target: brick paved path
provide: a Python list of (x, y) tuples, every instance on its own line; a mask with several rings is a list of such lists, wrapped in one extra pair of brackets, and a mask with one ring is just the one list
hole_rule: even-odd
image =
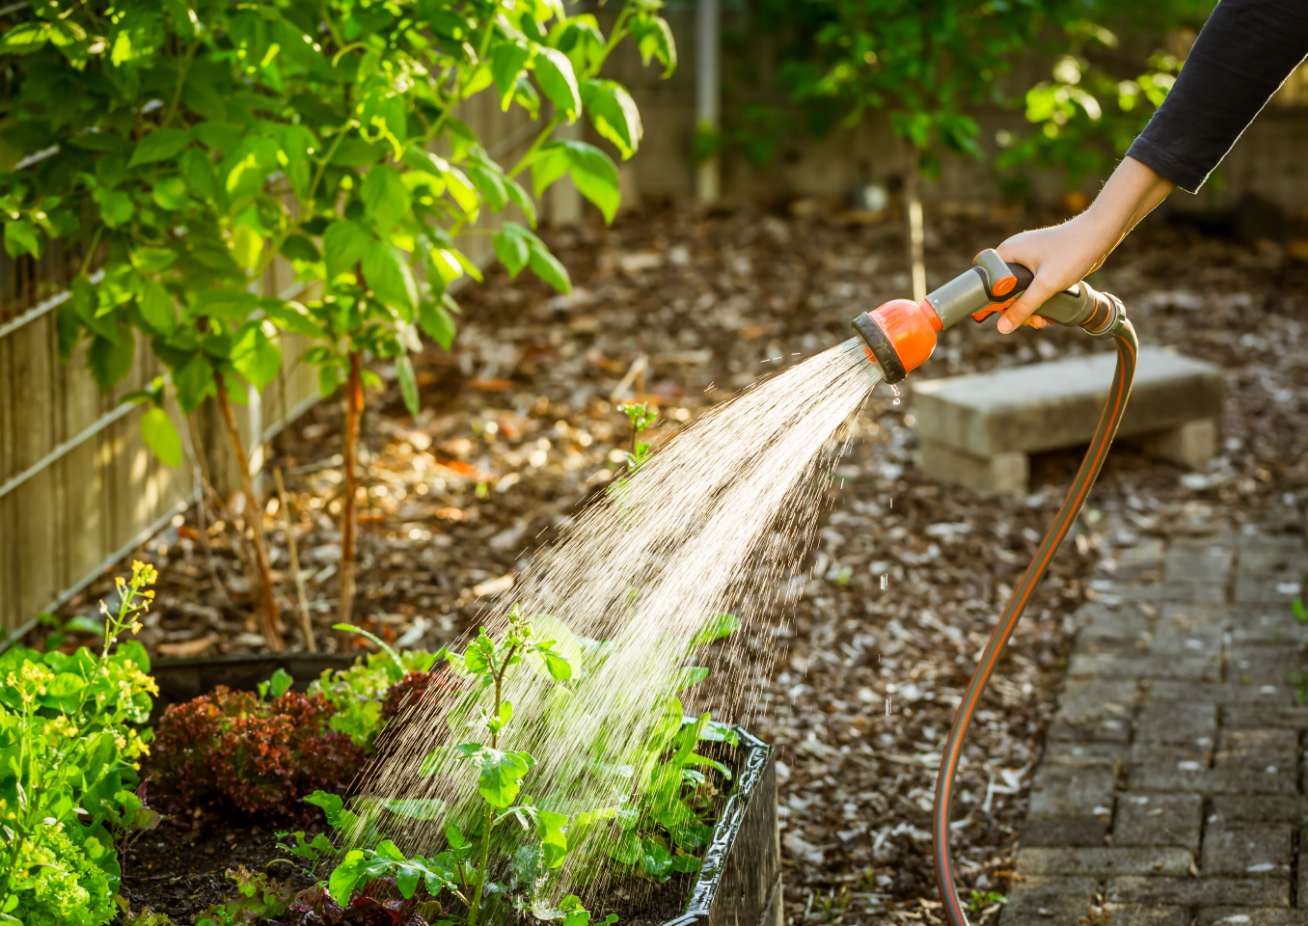
[(1299, 701), (1300, 673), (1308, 673), (1308, 626), (1295, 621), (1290, 608), (1308, 569), (1303, 534), (1247, 528), (1239, 532), (1216, 530), (1170, 541), (1143, 540), (1122, 552), (1093, 582), (1098, 598), (1079, 612), (1067, 681), (1035, 780), (1017, 863), (1019, 875), (1001, 919), (1002, 926), (1029, 924), (1139, 926), (1308, 924), (1308, 857), (1301, 857), (1308, 800), (1308, 770), (1303, 762), (1308, 711)]

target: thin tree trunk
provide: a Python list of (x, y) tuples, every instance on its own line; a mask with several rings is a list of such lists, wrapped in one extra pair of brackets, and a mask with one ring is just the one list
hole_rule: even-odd
[(342, 623), (351, 621), (355, 591), (355, 563), (357, 539), (357, 451), (364, 400), (361, 378), (361, 358), (356, 350), (350, 354), (350, 370), (345, 399), (345, 428), (343, 449), (344, 467), (344, 493), (341, 520), (341, 542), (340, 587), (337, 620)]
[(275, 467), (273, 473), (286, 534), (290, 565), (297, 595), (297, 613), (304, 645), (309, 652), (316, 653), (318, 650), (311, 620), (304, 579), (300, 564), (297, 540), (288, 496), (280, 467)]
[(254, 549), (260, 592), (260, 629), (269, 648), (275, 652), (283, 651), (285, 646), (264, 535), (261, 507), (257, 504), (248, 459), (222, 376), (215, 371), (214, 378), (217, 389), (217, 401), (223, 417), (229, 441), (235, 456), (247, 513), (247, 520)]
[(924, 220), (920, 186), (920, 172), (917, 151), (910, 151), (910, 158), (905, 180), (904, 190), (907, 222), (907, 237), (913, 298), (919, 302), (927, 295), (926, 273), (924, 251)]

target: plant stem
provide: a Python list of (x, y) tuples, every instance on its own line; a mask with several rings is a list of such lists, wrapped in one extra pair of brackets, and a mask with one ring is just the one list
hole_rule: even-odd
[(344, 494), (341, 527), (340, 591), (338, 605), (338, 622), (350, 622), (355, 592), (355, 556), (357, 524), (356, 495), (357, 491), (356, 478), (357, 448), (364, 401), (361, 379), (361, 359), (358, 350), (352, 350), (349, 356), (350, 369), (345, 398), (345, 428), (343, 438)]
[(907, 227), (907, 238), (912, 286), (913, 298), (919, 302), (926, 296), (926, 275), (924, 253), (924, 222), (920, 186), (919, 155), (916, 148), (912, 148), (904, 187)]
[(275, 466), (273, 473), (283, 518), (291, 569), (297, 593), (298, 616), (304, 645), (309, 652), (318, 652), (310, 615), (303, 575), (300, 565), (297, 540), (292, 520), (289, 499), (285, 489), (281, 468)]
[(217, 400), (225, 425), (228, 439), (235, 456), (247, 513), (247, 520), (254, 548), (261, 596), (261, 631), (270, 649), (277, 653), (284, 650), (279, 610), (276, 600), (269, 561), (266, 549), (261, 510), (257, 503), (248, 460), (222, 376), (216, 369), (213, 376), (217, 392)]

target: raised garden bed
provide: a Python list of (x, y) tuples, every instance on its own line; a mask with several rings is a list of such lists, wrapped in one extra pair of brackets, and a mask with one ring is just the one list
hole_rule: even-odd
[[(733, 783), (723, 796), (699, 875), (678, 876), (650, 892), (645, 882), (615, 883), (613, 894), (622, 923), (632, 926), (782, 926), (783, 910), (777, 815), (777, 786), (773, 747), (740, 727), (732, 726), (740, 741), (732, 756)], [(124, 850), (122, 892), (136, 910), (149, 907), (172, 916), (180, 925), (234, 892), (226, 872), (238, 866), (277, 874), (286, 855), (277, 846), (276, 828), (212, 815), (189, 820), (173, 818), (154, 831), (142, 834)], [(152, 667), (160, 691), (157, 707), (161, 709), (212, 691), (217, 686), (250, 691), (281, 669), (292, 677), (299, 690), (328, 670), (346, 668), (352, 660), (342, 655), (295, 653), (278, 656), (234, 656), (204, 659), (166, 659)], [(292, 877), (287, 880), (294, 887), (308, 887), (308, 879)], [(323, 828), (317, 823), (308, 827), (308, 837)]]

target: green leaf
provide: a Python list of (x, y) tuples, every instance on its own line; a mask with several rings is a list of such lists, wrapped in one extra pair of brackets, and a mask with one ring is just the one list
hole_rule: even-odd
[(588, 143), (577, 141), (563, 142), (568, 157), (569, 173), (580, 193), (598, 207), (608, 223), (613, 221), (618, 207), (620, 196), (620, 187), (617, 167), (603, 151)]
[(213, 164), (209, 157), (198, 149), (189, 149), (184, 152), (179, 160), (179, 171), (191, 194), (205, 203), (214, 204), (218, 196), (219, 186)]
[(401, 223), (410, 213), (412, 206), (410, 192), (405, 186), (398, 172), (386, 165), (379, 165), (370, 170), (361, 187), (360, 194), (369, 217), (381, 232), (389, 231)]
[(548, 650), (541, 653), (542, 658), (551, 677), (560, 682), (566, 682), (571, 679), (573, 672), (572, 668), (567, 659), (557, 653)]
[(423, 332), (447, 351), (451, 348), (456, 332), (456, 326), (454, 320), (444, 306), (431, 300), (424, 300), (419, 308), (418, 323)]
[(542, 244), (532, 249), (529, 261), (530, 268), (535, 275), (559, 293), (567, 293), (572, 289), (569, 275), (564, 265)]
[(376, 244), (375, 239), (359, 224), (346, 220), (337, 220), (328, 227), (324, 235), (323, 244), (328, 280), (334, 280), (342, 274), (353, 269)]
[(37, 21), (22, 23), (8, 30), (0, 40), (0, 55), (7, 54), (30, 54), (42, 48), (48, 42), (51, 32), (51, 27), (49, 23)]
[(172, 378), (179, 404), (185, 413), (193, 412), (202, 404), (205, 399), (215, 393), (216, 387), (213, 377), (213, 369), (202, 353), (196, 353), (189, 360), (173, 371)]
[(232, 231), (231, 251), (233, 258), (240, 267), (247, 270), (253, 270), (259, 265), (259, 261), (264, 245), (264, 240), (257, 230), (249, 225), (242, 223), (235, 226)]
[(155, 279), (141, 278), (138, 305), (142, 318), (149, 327), (160, 334), (169, 334), (174, 330), (176, 323), (173, 301), (164, 286)]
[(280, 370), (281, 362), (281, 352), (276, 342), (265, 333), (261, 322), (256, 322), (247, 326), (241, 333), (232, 350), (232, 366), (241, 376), (258, 389), (262, 389), (274, 380)]
[(570, 821), (566, 815), (538, 808), (536, 815), (537, 827), (546, 867), (553, 869), (562, 864), (568, 849), (568, 828)]
[(417, 305), (417, 287), (411, 270), (401, 251), (389, 244), (379, 243), (369, 249), (363, 258), (364, 275), (368, 286), (380, 302), (392, 311), (396, 311), (407, 320), (411, 320)]
[(171, 176), (156, 183), (151, 190), (152, 199), (161, 208), (167, 211), (175, 211), (186, 205), (188, 197), (188, 190), (186, 182), (179, 176)]
[(34, 226), (22, 219), (6, 221), (4, 228), (4, 242), (5, 250), (9, 257), (16, 258), (26, 254), (39, 258), (41, 251), (41, 242)]
[(258, 692), (261, 698), (278, 698), (291, 688), (294, 682), (293, 677), (284, 669), (279, 667), (268, 680), (258, 684)]
[(396, 360), (396, 368), (397, 378), (404, 403), (411, 416), (417, 418), (419, 411), (419, 392), (414, 372), (410, 358), (407, 354), (403, 354)]
[(511, 277), (515, 277), (527, 264), (530, 254), (528, 242), (520, 234), (516, 234), (510, 230), (511, 223), (507, 223), (505, 227), (500, 229), (494, 236), (493, 241), (494, 250), (498, 258), (508, 271)]
[(333, 900), (342, 907), (347, 907), (356, 886), (363, 877), (363, 871), (366, 861), (363, 849), (350, 849), (331, 874), (328, 883), (329, 892)]
[(525, 752), (508, 752), (490, 748), (481, 748), (479, 755), (481, 767), (478, 784), (479, 793), (493, 809), (502, 810), (512, 805), (521, 789), (521, 782), (534, 765), (534, 759)]
[(117, 228), (129, 221), (134, 213), (134, 205), (132, 199), (127, 193), (103, 188), (96, 188), (92, 195), (100, 210), (101, 217), (108, 228)]
[(570, 164), (567, 148), (560, 141), (545, 146), (533, 157), (531, 164), (534, 192), (537, 197), (541, 196), (549, 186), (568, 173)]
[(163, 409), (156, 406), (147, 410), (141, 417), (140, 426), (144, 442), (160, 461), (170, 467), (179, 467), (183, 461), (183, 451), (181, 439), (169, 415)]
[(505, 41), (496, 45), (491, 55), (491, 74), (496, 87), (500, 94), (501, 109), (507, 111), (512, 103), (518, 80), (529, 57), (530, 53), (526, 47), (511, 41)]
[(557, 49), (542, 46), (537, 48), (536, 55), (533, 65), (539, 83), (546, 96), (570, 121), (574, 121), (582, 105), (578, 84), (571, 62), (565, 54)]
[(180, 129), (166, 128), (158, 128), (140, 139), (132, 153), (128, 167), (135, 167), (171, 159), (179, 154), (189, 145), (191, 138), (188, 132)]
[(668, 23), (661, 16), (652, 15), (636, 17), (633, 21), (632, 28), (643, 63), (648, 65), (653, 59), (664, 65), (664, 77), (670, 76), (676, 67), (678, 59), (674, 36)]
[(117, 338), (113, 339), (97, 336), (93, 338), (88, 349), (87, 360), (93, 376), (102, 391), (106, 391), (125, 377), (132, 367), (134, 355), (135, 340), (129, 331), (120, 330)]
[(643, 135), (643, 126), (637, 105), (629, 93), (622, 85), (610, 80), (589, 79), (583, 84), (582, 91), (586, 111), (599, 135), (614, 144), (624, 159), (630, 158), (638, 147)]

